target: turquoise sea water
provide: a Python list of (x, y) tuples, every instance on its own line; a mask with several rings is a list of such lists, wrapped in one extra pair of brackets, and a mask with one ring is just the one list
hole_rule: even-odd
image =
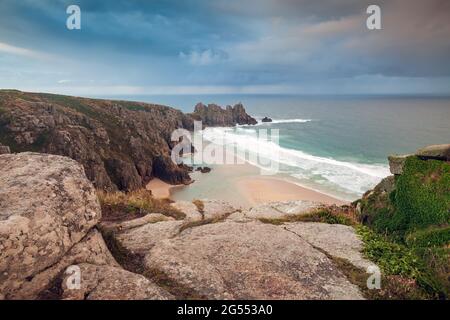
[(165, 104), (188, 112), (192, 111), (195, 103), (200, 102), (224, 105), (242, 102), (246, 108), (248, 113), (258, 119), (267, 116), (275, 119), (273, 123), (254, 126), (245, 126), (232, 129), (212, 129), (205, 134), (207, 138), (227, 131), (228, 141), (244, 146), (254, 135), (255, 130), (263, 128), (280, 130), (280, 143), (277, 147), (266, 145), (262, 148), (271, 148), (279, 154), (280, 170), (279, 175), (292, 181), (341, 198), (350, 200), (355, 199), (372, 187), (383, 177), (389, 174), (387, 163), (387, 155), (395, 153), (400, 154), (413, 152), (418, 148), (431, 144), (450, 143), (450, 97), (361, 96), (319, 96), (235, 95), (189, 96), (148, 96), (120, 97), (129, 100), (134, 100)]

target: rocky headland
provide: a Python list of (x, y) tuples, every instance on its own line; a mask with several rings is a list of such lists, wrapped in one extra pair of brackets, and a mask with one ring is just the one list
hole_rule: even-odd
[(144, 187), (152, 178), (158, 178), (171, 184), (186, 184), (190, 182), (189, 167), (175, 165), (170, 158), (170, 151), (176, 142), (171, 142), (171, 133), (178, 128), (193, 130), (194, 119), (200, 119), (208, 126), (232, 126), (238, 124), (253, 124), (257, 122), (246, 113), (242, 104), (224, 109), (215, 105), (204, 106), (198, 103), (193, 114), (185, 114), (178, 110), (165, 106), (136, 102), (92, 99), (40, 93), (29, 93), (13, 90), (0, 90), (0, 153), (32, 151), (66, 156), (75, 160), (83, 165), (86, 174), (96, 188), (111, 191), (119, 190), (130, 191)]
[(257, 121), (246, 113), (245, 109), (241, 103), (239, 103), (233, 106), (228, 106), (224, 109), (220, 106), (213, 104), (204, 105), (203, 103), (198, 103), (195, 107), (194, 111), (191, 115), (194, 119), (202, 121), (205, 126), (215, 127), (223, 127), (239, 125), (253, 125), (257, 124)]

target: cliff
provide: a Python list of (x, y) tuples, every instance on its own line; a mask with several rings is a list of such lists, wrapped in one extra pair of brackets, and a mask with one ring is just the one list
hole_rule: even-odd
[(236, 124), (253, 124), (257, 122), (247, 114), (241, 104), (223, 109), (215, 105), (205, 106), (201, 104), (197, 105), (193, 114), (187, 115), (178, 110), (166, 106), (136, 102), (92, 99), (60, 95), (22, 92), (15, 90), (0, 90), (0, 153), (32, 151), (67, 156), (77, 161), (83, 165), (88, 178), (94, 183), (95, 187), (109, 191), (118, 190), (135, 190), (141, 188), (154, 176), (172, 184), (185, 184), (190, 182), (188, 167), (175, 165), (170, 158), (170, 151), (174, 144), (170, 139), (172, 133), (175, 129), (182, 128), (192, 131), (194, 119), (204, 120), (204, 124), (210, 126), (232, 126)]
[(213, 127), (216, 126), (223, 127), (239, 125), (253, 125), (257, 124), (257, 121), (246, 113), (245, 109), (241, 103), (237, 104), (233, 106), (228, 106), (224, 109), (216, 104), (208, 104), (207, 106), (202, 103), (198, 103), (195, 107), (194, 111), (191, 115), (194, 119), (202, 121), (205, 126), (209, 126)]
[[(170, 159), (170, 150), (173, 144), (170, 140), (171, 132), (178, 128), (193, 129), (193, 120), (180, 111), (165, 106), (134, 102), (89, 99), (68, 96), (0, 90), (0, 145), (8, 146), (11, 152), (33, 151), (67, 156), (82, 164), (88, 177), (97, 188), (108, 190), (134, 190), (143, 186), (155, 176), (173, 184), (186, 183), (190, 181), (186, 168), (175, 166)], [(0, 151), (8, 151), (6, 147), (2, 147)]]

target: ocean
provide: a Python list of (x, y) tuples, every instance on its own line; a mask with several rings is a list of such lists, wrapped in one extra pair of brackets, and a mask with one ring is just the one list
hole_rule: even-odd
[[(450, 143), (450, 97), (382, 96), (306, 96), (284, 95), (219, 95), (199, 96), (189, 95), (187, 96), (141, 96), (113, 97), (123, 99), (165, 104), (179, 109), (185, 112), (191, 112), (197, 102), (215, 103), (223, 106), (242, 102), (249, 114), (259, 120), (266, 116), (273, 119), (273, 123), (260, 123), (255, 126), (241, 126), (234, 128), (211, 128), (204, 131), (204, 137), (210, 140), (226, 131), (226, 143), (235, 143), (238, 149), (250, 146), (250, 152), (258, 153), (264, 150), (262, 157), (270, 158), (271, 154), (277, 154), (276, 160), (279, 168), (277, 176), (294, 183), (346, 200), (355, 200), (389, 174), (387, 156), (391, 154), (404, 154), (411, 153), (421, 147), (432, 144)], [(257, 129), (279, 129), (279, 145), (268, 142), (253, 140)], [(190, 187), (189, 196), (195, 197), (195, 183)], [(200, 196), (208, 196), (207, 192), (202, 188)]]

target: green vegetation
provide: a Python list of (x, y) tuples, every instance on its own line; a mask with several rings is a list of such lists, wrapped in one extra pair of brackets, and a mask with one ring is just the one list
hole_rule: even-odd
[(450, 164), (443, 161), (431, 160), (425, 161), (421, 160), (416, 157), (409, 157), (406, 161), (403, 175), (399, 176), (396, 182), (396, 189), (393, 199), (399, 215), (401, 215), (408, 231), (419, 229), (434, 225), (448, 224), (450, 220)]
[(441, 246), (446, 245), (450, 242), (450, 226), (446, 226), (442, 227), (430, 227), (426, 229), (416, 231), (416, 232), (409, 233), (405, 240), (408, 246), (415, 247), (423, 248), (430, 247), (437, 247)]
[(389, 193), (384, 190), (375, 188), (373, 192), (364, 197), (361, 201), (362, 214), (361, 219), (367, 227), (360, 227), (358, 231), (362, 237), (365, 244), (365, 253), (367, 257), (379, 265), (387, 275), (393, 275), (413, 279), (424, 293), (431, 298), (448, 298), (450, 287), (449, 275), (450, 271), (450, 164), (444, 161), (432, 160), (422, 160), (415, 156), (411, 156), (406, 159), (402, 174), (395, 177), (395, 189)]
[(368, 228), (360, 225), (357, 229), (358, 234), (360, 235), (365, 244), (364, 253), (367, 258), (379, 265), (382, 270), (387, 273), (390, 274), (400, 275), (414, 278), (421, 274), (418, 259), (412, 251), (405, 246), (390, 240), (385, 236), (379, 234)]
[[(439, 226), (444, 227), (450, 223), (450, 164), (444, 161), (430, 160), (424, 161), (414, 156), (406, 159), (403, 174), (397, 177), (395, 183), (395, 190), (389, 194), (376, 192), (363, 201), (363, 207), (365, 215), (369, 217), (367, 221), (369, 225), (372, 225), (377, 231), (397, 236), (401, 238), (406, 238), (411, 233), (433, 226)], [(444, 238), (434, 240), (441, 244), (445, 243), (445, 238), (448, 240), (448, 229), (444, 228), (447, 232), (436, 233), (434, 236), (440, 235)]]
[(324, 208), (319, 210), (313, 211), (309, 213), (305, 213), (289, 215), (279, 218), (260, 218), (259, 220), (264, 223), (278, 225), (291, 222), (320, 222), (324, 223), (333, 224), (354, 225), (356, 222), (349, 213), (341, 212), (333, 212), (330, 210)]
[(55, 103), (72, 109), (78, 112), (86, 115), (95, 119), (102, 119), (102, 115), (99, 113), (94, 111), (94, 109), (82, 103), (81, 98), (74, 97), (61, 95), (49, 94), (43, 93), (38, 95), (47, 100)]
[(404, 298), (413, 298), (417, 295), (432, 299), (440, 299), (448, 297), (449, 288), (447, 276), (448, 274), (448, 257), (449, 251), (445, 247), (439, 250), (435, 250), (428, 248), (414, 248), (398, 242), (384, 235), (382, 235), (364, 226), (358, 226), (357, 231), (364, 243), (364, 255), (380, 267), (384, 276), (399, 276), (403, 279), (411, 279), (415, 280), (411, 284), (414, 296), (408, 296)]

